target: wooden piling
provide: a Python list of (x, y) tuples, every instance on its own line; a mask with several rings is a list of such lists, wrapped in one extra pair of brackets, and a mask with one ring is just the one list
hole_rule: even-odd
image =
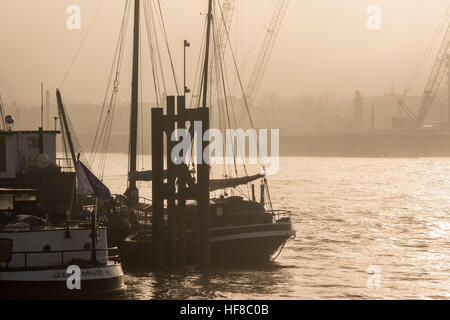
[[(183, 196), (178, 198), (177, 207), (178, 233), (179, 243), (179, 258), (178, 260), (180, 265), (185, 265), (186, 263), (186, 200)], [(185, 96), (177, 96), (177, 115), (180, 117), (181, 121), (178, 121), (177, 126), (178, 129), (185, 129), (185, 123), (182, 116), (184, 114), (185, 106)], [(178, 194), (184, 194), (186, 183), (184, 177), (180, 174), (178, 177)], [(179, 173), (181, 168), (178, 165), (177, 171)]]
[[(210, 225), (209, 182), (209, 164), (205, 162), (210, 159), (203, 158), (197, 166), (197, 200), (199, 219), (199, 264), (202, 269), (207, 269), (210, 265)], [(209, 128), (209, 108), (202, 108), (197, 110), (199, 111), (199, 117), (202, 123), (202, 137), (205, 137), (205, 133)], [(203, 141), (202, 146), (202, 155), (209, 142), (209, 137), (206, 137), (208, 141)]]
[[(175, 189), (175, 181), (176, 175), (174, 165), (174, 163), (171, 158), (171, 154), (174, 144), (171, 140), (171, 135), (175, 128), (175, 121), (168, 121), (163, 123), (166, 134), (167, 147), (166, 150), (167, 172), (167, 187), (166, 192), (168, 219), (168, 228), (169, 232), (168, 237), (168, 256), (170, 265), (176, 265), (176, 231), (177, 227), (175, 199), (176, 190)], [(175, 116), (175, 96), (167, 96), (167, 116)]]
[(152, 172), (153, 176), (152, 180), (152, 240), (155, 263), (156, 267), (161, 267), (165, 265), (164, 246), (164, 211), (163, 188), (164, 188), (163, 181), (163, 127), (162, 129), (163, 112), (163, 108), (152, 108), (152, 130)]
[[(209, 231), (210, 227), (209, 204), (209, 158), (198, 159), (202, 162), (197, 165), (197, 177), (196, 181), (190, 174), (188, 165), (184, 163), (177, 165), (172, 161), (171, 153), (177, 142), (171, 142), (171, 135), (176, 128), (185, 128), (185, 123), (190, 121), (190, 127), (194, 126), (194, 121), (201, 121), (203, 131), (198, 133), (203, 137), (209, 128), (209, 108), (185, 109), (185, 97), (178, 97), (177, 104), (177, 114), (175, 114), (175, 97), (167, 97), (167, 114), (163, 115), (163, 110), (159, 108), (152, 108), (152, 161), (153, 179), (152, 184), (153, 206), (153, 234), (154, 258), (157, 266), (163, 266), (165, 261), (165, 248), (167, 248), (167, 255), (169, 263), (173, 265), (177, 263), (177, 253), (179, 253), (178, 261), (184, 265), (187, 259), (186, 240), (186, 200), (197, 200), (198, 216), (198, 264), (203, 268), (208, 268), (210, 263), (210, 242)], [(164, 203), (167, 199), (168, 221), (168, 241), (165, 247)], [(209, 143), (209, 137), (198, 146), (202, 154)], [(164, 183), (164, 154), (166, 155), (167, 183)]]

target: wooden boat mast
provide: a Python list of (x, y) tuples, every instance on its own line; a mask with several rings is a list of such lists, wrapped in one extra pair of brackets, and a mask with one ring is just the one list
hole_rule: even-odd
[(129, 181), (126, 193), (129, 205), (134, 207), (138, 202), (138, 192), (136, 184), (137, 150), (137, 143), (138, 111), (139, 73), (139, 38), (140, 16), (140, 0), (135, 0), (134, 21), (133, 46), (132, 79), (131, 107), (130, 114), (130, 130), (129, 134), (130, 138), (129, 155)]
[(202, 107), (205, 108), (207, 107), (207, 102), (208, 80), (208, 70), (209, 64), (210, 42), (211, 34), (212, 12), (212, 0), (209, 0), (208, 7), (208, 19), (207, 24), (206, 39), (205, 58), (204, 62), (203, 87), (203, 98)]

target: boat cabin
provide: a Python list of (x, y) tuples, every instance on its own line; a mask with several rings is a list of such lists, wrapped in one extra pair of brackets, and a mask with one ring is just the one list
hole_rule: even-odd
[(15, 179), (18, 172), (27, 172), (37, 168), (42, 169), (51, 166), (56, 166), (57, 161), (56, 154), (56, 136), (60, 131), (47, 131), (39, 130), (37, 131), (0, 131), (0, 179)]
[(20, 189), (4, 188), (0, 188), (0, 215), (4, 213), (27, 214), (36, 214), (36, 208), (39, 207), (38, 198), (38, 190), (34, 189)]
[[(246, 200), (240, 196), (231, 196), (229, 197), (223, 197), (211, 199), (210, 204), (210, 221), (211, 227), (238, 226), (245, 225), (269, 223), (273, 222), (273, 216), (270, 212), (266, 211), (263, 205), (254, 201)], [(187, 205), (188, 210), (187, 213), (187, 228), (195, 228), (197, 221), (197, 206), (194, 202)]]
[(46, 208), (46, 212), (51, 220), (59, 220), (65, 218), (67, 208), (71, 198), (75, 176), (73, 166), (69, 165), (62, 166), (59, 164), (72, 163), (69, 161), (61, 161), (57, 158), (56, 137), (61, 131), (45, 131), (40, 129), (33, 131), (0, 131), (0, 188), (33, 189), (37, 189), (41, 205)]

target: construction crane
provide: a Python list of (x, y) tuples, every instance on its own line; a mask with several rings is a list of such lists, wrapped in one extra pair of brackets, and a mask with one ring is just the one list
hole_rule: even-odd
[(221, 5), (221, 12), (215, 15), (219, 17), (220, 22), (218, 30), (218, 44), (221, 50), (222, 56), (226, 50), (227, 44), (227, 32), (229, 32), (233, 18), (236, 4), (236, 0), (224, 0)]
[(435, 60), (425, 87), (418, 113), (416, 115), (404, 101), (405, 95), (399, 101), (399, 105), (411, 121), (414, 127), (421, 127), (424, 123), (424, 121), (438, 93), (441, 84), (447, 69), (446, 60), (449, 53), (450, 39), (450, 24), (447, 24), (447, 29)]
[(265, 34), (262, 46), (258, 56), (248, 84), (246, 92), (247, 98), (250, 102), (254, 99), (259, 90), (272, 52), (282, 24), (282, 22), (285, 16), (289, 2), (289, 0), (275, 0), (273, 7), (271, 9), (272, 13), (267, 25), (265, 27)]
[(450, 38), (450, 23), (447, 27), (447, 30), (435, 61), (430, 75), (425, 88), (424, 93), (421, 104), (418, 114), (417, 119), (419, 125), (422, 125), (425, 119), (432, 104), (436, 97), (443, 78), (445, 74), (446, 70), (446, 59), (449, 52)]

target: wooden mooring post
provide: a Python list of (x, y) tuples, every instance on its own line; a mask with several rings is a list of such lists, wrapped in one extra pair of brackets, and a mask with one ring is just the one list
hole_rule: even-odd
[[(177, 110), (175, 114), (175, 97), (167, 96), (167, 112), (164, 116), (162, 108), (152, 108), (152, 169), (153, 173), (152, 186), (153, 208), (152, 229), (152, 241), (156, 266), (163, 267), (167, 262), (171, 265), (179, 264), (183, 265), (187, 262), (186, 229), (186, 200), (193, 200), (197, 201), (198, 229), (198, 264), (203, 268), (208, 268), (210, 263), (210, 241), (209, 230), (210, 226), (209, 183), (209, 164), (204, 161), (203, 157), (197, 160), (196, 170), (197, 178), (192, 178), (187, 163), (175, 164), (172, 158), (172, 151), (178, 142), (170, 139), (175, 129), (185, 129), (188, 122), (190, 128), (194, 128), (194, 122), (200, 122), (202, 130), (196, 133), (203, 137), (209, 128), (209, 108), (185, 109), (185, 96), (177, 97)], [(199, 154), (201, 155), (210, 142), (198, 139), (202, 141)], [(165, 219), (165, 203), (167, 210), (167, 223)]]

